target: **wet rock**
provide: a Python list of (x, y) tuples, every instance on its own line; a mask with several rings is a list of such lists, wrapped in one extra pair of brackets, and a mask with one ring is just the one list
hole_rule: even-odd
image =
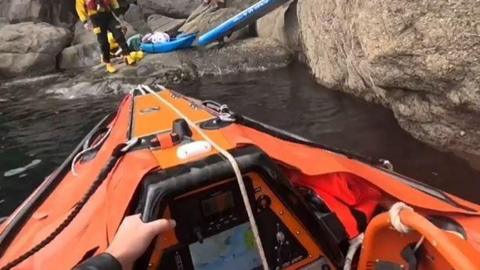
[(8, 19), (6, 17), (8, 16), (8, 12), (10, 3), (10, 0), (0, 0), (0, 17), (5, 18), (8, 22)]
[(82, 22), (78, 21), (75, 25), (74, 30), (74, 36), (72, 41), (72, 45), (81, 44), (86, 44), (98, 42), (95, 40), (97, 40), (95, 34), (91, 31), (86, 30)]
[(125, 94), (135, 87), (134, 85), (122, 80), (118, 80), (114, 78), (108, 78), (86, 81), (81, 81), (87, 79), (81, 76), (80, 77), (64, 82), (54, 85), (49, 88), (46, 93), (52, 95), (65, 99), (75, 99), (90, 96), (109, 95), (116, 94)]
[(34, 85), (34, 87), (42, 87), (53, 84), (57, 81), (62, 80), (63, 78), (63, 74), (59, 73), (53, 73), (51, 74), (46, 75), (31, 77), (27, 77), (10, 79), (10, 80), (2, 82), (2, 87), (5, 88), (24, 88), (28, 89), (28, 87)]
[(0, 18), (0, 28), (1, 28), (6, 25), (9, 24), (7, 18), (1, 17)]
[(179, 52), (184, 61), (190, 61), (195, 68), (199, 76), (212, 75), (220, 75), (232, 73), (259, 71), (283, 67), (287, 65), (292, 61), (292, 57), (291, 53), (277, 42), (272, 40), (257, 38), (252, 38), (229, 43), (222, 47), (211, 47), (207, 49), (185, 51)]
[(147, 23), (149, 27), (152, 31), (170, 32), (174, 32), (176, 31), (185, 23), (185, 19), (176, 19), (170, 18), (162, 15), (156, 14), (152, 14), (154, 15), (149, 16)]
[[(289, 64), (293, 60), (290, 52), (275, 41), (257, 38), (253, 38), (229, 43), (222, 47), (211, 47), (207, 49), (202, 48), (179, 51), (173, 53), (149, 55), (134, 69), (135, 73), (128, 74), (128, 76), (135, 77), (153, 77), (159, 79), (166, 76), (167, 78), (163, 83), (167, 84), (193, 80), (199, 77), (210, 75), (219, 75), (240, 72), (251, 72), (283, 67)], [(127, 76), (123, 70), (123, 77)]]
[(131, 23), (137, 21), (144, 20), (144, 16), (141, 7), (135, 4), (130, 4), (128, 7), (127, 11), (123, 14), (123, 18), (128, 22)]
[(258, 36), (262, 38), (270, 38), (279, 42), (279, 43), (296, 52), (300, 52), (301, 49), (299, 43), (300, 36), (298, 29), (297, 6), (297, 1), (291, 0), (286, 3), (257, 21), (256, 28)]
[(146, 33), (151, 32), (151, 30), (147, 23), (146, 23), (144, 14), (142, 8), (139, 6), (134, 4), (130, 4), (128, 9), (123, 16), (124, 20), (133, 26), (133, 27), (137, 32), (145, 34)]
[[(188, 33), (197, 33), (201, 35), (219, 25), (237, 14), (250, 5), (257, 1), (235, 1), (226, 1), (225, 4), (226, 4), (225, 8), (219, 8), (211, 5), (205, 4), (200, 5), (187, 19), (185, 24), (180, 29), (180, 31)], [(226, 41), (230, 41), (248, 37), (252, 34), (248, 26), (234, 33), (231, 36), (226, 38)]]
[(152, 0), (137, 0), (138, 5), (141, 7), (145, 15), (159, 14), (175, 18), (187, 18), (195, 8), (199, 5), (200, 1), (198, 0), (164, 0), (160, 1)]
[[(470, 1), (387, 1), (373, 0), (367, 1), (327, 0), (320, 3), (316, 0), (298, 0), (298, 20), (302, 46), (306, 59), (319, 83), (325, 86), (338, 89), (379, 102), (392, 108), (401, 126), (418, 139), (445, 149), (451, 149), (480, 155), (480, 76), (480, 33), (478, 27), (478, 19), (480, 15), (480, 1)], [(460, 136), (460, 130), (470, 130), (465, 134)]]
[[(75, 12), (75, 1), (47, 0), (49, 1), (41, 0), (10, 0), (8, 6), (7, 16), (10, 22), (11, 23), (15, 23), (31, 21), (36, 22), (47, 22), (59, 26), (70, 26), (74, 24), (77, 19)], [(4, 0), (2, 1), (9, 2)]]
[(7, 15), (10, 22), (15, 23), (26, 21), (41, 21), (48, 18), (44, 14), (48, 12), (48, 8), (39, 1), (21, 0), (11, 0), (9, 6)]
[(90, 67), (99, 64), (101, 57), (100, 49), (97, 43), (93, 42), (94, 43), (84, 43), (78, 44), (65, 48), (61, 53), (59, 61), (59, 67), (62, 69), (70, 69)]
[(59, 27), (55, 27), (45, 23), (32, 23), (24, 23), (8, 25), (0, 29), (0, 76), (5, 77), (11, 77), (19, 75), (34, 74), (44, 74), (56, 70), (56, 60), (58, 55), (62, 50), (71, 40), (71, 33), (66, 29)]
[[(118, 72), (114, 74), (107, 74), (103, 65), (95, 65), (88, 69), (67, 71), (63, 76), (65, 80), (52, 87), (49, 93), (60, 95), (66, 98), (73, 98), (79, 95), (91, 95), (104, 93), (102, 89), (113, 82), (125, 83), (130, 90), (132, 85), (143, 83), (157, 83), (165, 85), (170, 85), (182, 82), (195, 80), (202, 76), (215, 75), (243, 72), (262, 71), (268, 69), (284, 67), (290, 63), (292, 59), (290, 52), (274, 40), (254, 38), (226, 44), (222, 47), (213, 46), (208, 49), (201, 48), (186, 50), (165, 54), (154, 54), (148, 55), (135, 66), (127, 66), (117, 63)], [(76, 93), (81, 89), (89, 89), (81, 93)], [(109, 85), (108, 91), (113, 91)], [(122, 91), (128, 88), (122, 86)]]
[(219, 25), (236, 14), (237, 14), (239, 10), (235, 8), (223, 8), (219, 9), (208, 5), (203, 5), (200, 9), (195, 12), (192, 16), (188, 18), (186, 23), (180, 29), (180, 31), (188, 33), (198, 33), (199, 36)]

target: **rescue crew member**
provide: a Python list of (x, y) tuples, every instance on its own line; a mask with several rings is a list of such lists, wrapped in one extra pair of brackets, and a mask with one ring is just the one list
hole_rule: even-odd
[[(97, 39), (101, 49), (103, 63), (105, 63), (107, 71), (110, 73), (114, 73), (117, 71), (114, 65), (110, 61), (110, 46), (108, 40), (108, 32), (110, 31), (114, 38), (121, 48), (126, 65), (132, 65), (136, 62), (135, 57), (130, 55), (130, 51), (127, 45), (125, 37), (122, 31), (122, 27), (115, 17), (113, 13), (119, 11), (119, 5), (117, 0), (76, 0), (76, 10), (79, 17), (87, 30), (92, 30), (97, 35)], [(87, 21), (90, 20), (91, 24)]]
[(176, 224), (174, 220), (161, 219), (147, 223), (143, 223), (139, 215), (133, 215), (125, 218), (119, 228), (113, 240), (105, 252), (86, 260), (82, 263), (74, 268), (74, 270), (131, 270), (135, 262), (145, 251), (154, 238), (160, 234), (174, 228)]

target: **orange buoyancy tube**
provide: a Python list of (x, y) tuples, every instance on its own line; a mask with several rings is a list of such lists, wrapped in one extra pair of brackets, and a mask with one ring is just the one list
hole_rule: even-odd
[[(83, 259), (85, 255), (90, 253), (95, 254), (103, 252), (112, 239), (123, 217), (127, 211), (131, 199), (139, 183), (145, 174), (158, 166), (157, 161), (148, 149), (128, 152), (117, 164), (105, 180), (75, 218), (73, 222), (60, 233), (53, 241), (14, 269), (70, 269)], [(77, 165), (78, 176), (74, 176), (70, 171), (52, 192), (35, 211), (31, 217), (23, 226), (5, 252), (0, 260), (0, 267), (8, 263), (23, 254), (48, 236), (65, 218), (85, 193), (107, 161), (112, 150), (118, 145), (127, 141), (127, 136), (130, 124), (132, 97), (128, 96), (121, 104), (116, 117), (112, 124), (112, 131), (94, 159)]]
[[(345, 156), (318, 148), (286, 141), (255, 129), (238, 124), (233, 124), (222, 129), (225, 137), (238, 145), (254, 144), (263, 150), (268, 156), (282, 164), (296, 169), (306, 176), (328, 175), (334, 173), (345, 173), (355, 175), (366, 182), (371, 187), (398, 201), (401, 201), (425, 213), (446, 215), (452, 218), (464, 227), (468, 234), (467, 241), (480, 251), (480, 206), (452, 195), (448, 194), (450, 202), (435, 197), (409, 185), (399, 176), (377, 169), (370, 165)], [(356, 234), (352, 228), (351, 233)]]

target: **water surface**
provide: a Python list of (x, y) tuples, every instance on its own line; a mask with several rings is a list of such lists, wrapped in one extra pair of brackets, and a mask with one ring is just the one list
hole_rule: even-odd
[[(480, 202), (480, 191), (477, 187), (480, 173), (474, 170), (463, 160), (451, 154), (441, 152), (415, 140), (399, 127), (390, 111), (380, 106), (368, 103), (340, 92), (324, 89), (316, 84), (303, 66), (295, 65), (284, 69), (252, 74), (239, 74), (215, 78), (207, 78), (192, 84), (176, 86), (176, 91), (201, 99), (211, 99), (228, 104), (232, 110), (324, 144), (350, 151), (366, 156), (389, 159), (395, 165), (395, 169), (399, 172), (473, 201)], [(59, 165), (81, 139), (105, 114), (113, 111), (121, 98), (122, 94), (95, 92), (85, 89), (86, 94), (74, 99), (64, 95), (55, 95), (51, 88), (32, 85), (29, 87), (0, 89), (0, 215), (7, 215), (32, 192), (53, 169)]]

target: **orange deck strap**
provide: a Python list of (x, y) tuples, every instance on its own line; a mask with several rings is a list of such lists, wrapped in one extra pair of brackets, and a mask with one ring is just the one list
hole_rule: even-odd
[[(470, 270), (476, 270), (480, 269), (480, 262), (478, 256), (465, 256), (468, 254), (479, 254), (464, 240), (462, 240), (462, 245), (448, 237), (449, 233), (441, 230), (434, 225), (424, 217), (411, 210), (405, 209), (400, 212), (401, 222), (412, 230), (417, 232), (425, 238), (451, 266), (453, 269)], [(371, 269), (372, 263), (383, 259), (378, 257), (376, 244), (382, 234), (382, 231), (391, 227), (390, 217), (387, 213), (383, 213), (373, 218), (366, 230), (365, 237), (359, 263), (358, 270)], [(402, 246), (397, 250), (393, 250), (395, 246), (395, 239), (390, 239), (392, 244), (392, 250), (388, 251), (401, 253)], [(402, 234), (398, 233), (398, 238), (402, 237)]]
[(174, 146), (174, 142), (171, 133), (167, 133), (165, 134), (158, 134), (156, 137), (160, 145), (161, 150), (162, 149), (165, 149), (170, 148)]

